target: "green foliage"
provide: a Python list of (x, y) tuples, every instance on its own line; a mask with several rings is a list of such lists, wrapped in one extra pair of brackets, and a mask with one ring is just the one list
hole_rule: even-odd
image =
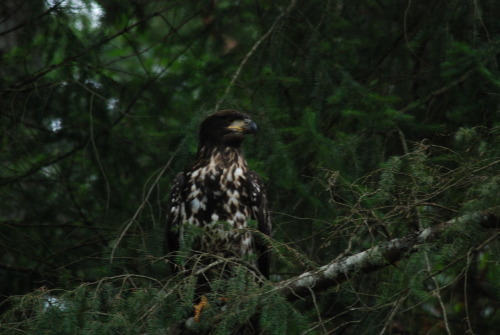
[[(401, 1), (350, 3), (339, 1), (256, 1), (162, 2), (118, 1), (49, 2), (39, 0), (27, 2), (4, 1), (0, 6), (2, 24), (0, 47), (0, 275), (2, 279), (0, 333), (67, 334), (163, 334), (180, 330), (191, 315), (198, 294), (195, 279), (182, 273), (172, 273), (165, 264), (164, 247), (165, 204), (174, 175), (191, 163), (197, 147), (196, 139), (198, 122), (216, 107), (248, 111), (259, 125), (259, 136), (247, 140), (244, 147), (250, 166), (265, 179), (275, 229), (272, 237), (258, 236), (270, 246), (274, 259), (271, 281), (260, 285), (251, 271), (231, 260), (232, 272), (211, 282), (210, 305), (192, 331), (219, 334), (238, 333), (259, 326), (264, 334), (334, 333), (339, 334), (421, 333), (446, 334), (445, 315), (451, 333), (495, 334), (500, 322), (497, 311), (499, 254), (497, 229), (459, 220), (436, 241), (415, 250), (409, 258), (383, 270), (361, 275), (304, 301), (289, 302), (277, 293), (272, 284), (335, 259), (449, 220), (480, 212), (500, 215), (499, 159), (500, 153), (498, 38), (500, 5), (494, 0), (476, 2)], [(204, 232), (187, 228), (177, 263), (186, 265), (192, 240)], [(95, 6), (102, 10), (98, 21), (83, 10)], [(230, 299), (221, 305), (220, 296)]]

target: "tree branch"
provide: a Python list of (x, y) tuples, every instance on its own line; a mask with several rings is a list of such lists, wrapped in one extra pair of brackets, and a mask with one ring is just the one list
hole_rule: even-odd
[(16, 83), (3, 91), (18, 91), (23, 87), (36, 81), (40, 78), (53, 71), (62, 67), (70, 64), (89, 52), (95, 50), (108, 43), (120, 36), (124, 35), (139, 26), (158, 16), (163, 12), (170, 9), (178, 4), (180, 2), (174, 2), (161, 9), (146, 16), (140, 20), (123, 28), (123, 29), (81, 50), (75, 54), (67, 57), (58, 63), (46, 67), (33, 74), (20, 83)]
[(243, 68), (252, 55), (253, 55), (262, 42), (268, 38), (272, 33), (275, 29), (277, 25), (282, 18), (286, 17), (296, 4), (297, 0), (292, 0), (288, 6), (275, 20), (271, 26), (265, 34), (257, 41), (246, 55), (233, 75), (231, 80), (229, 84), (226, 88), (220, 100), (218, 100), (214, 109), (215, 111), (219, 109), (219, 107), (224, 101), (228, 95), (231, 89), (234, 85), (240, 74)]
[[(500, 224), (500, 217), (492, 214), (479, 213), (477, 214), (471, 214), (462, 216), (408, 235), (404, 237), (394, 239), (353, 255), (341, 258), (321, 267), (316, 270), (307, 272), (293, 278), (285, 280), (276, 284), (276, 289), (290, 300), (294, 300), (301, 297), (310, 295), (310, 290), (318, 292), (342, 283), (359, 273), (367, 273), (375, 271), (388, 266), (404, 258), (408, 257), (411, 253), (416, 251), (423, 245), (440, 237), (442, 232), (447, 228), (454, 225), (475, 222), (486, 228), (499, 228)], [(500, 234), (496, 233), (493, 237), (494, 239)]]

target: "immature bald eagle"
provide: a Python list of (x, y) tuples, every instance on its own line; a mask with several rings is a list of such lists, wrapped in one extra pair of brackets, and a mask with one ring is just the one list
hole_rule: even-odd
[(197, 235), (191, 246), (191, 255), (200, 254), (214, 256), (185, 263), (190, 265), (206, 266), (217, 257), (247, 259), (257, 258), (256, 265), (261, 274), (267, 277), (269, 273), (269, 255), (261, 238), (257, 238), (248, 230), (249, 220), (256, 220), (258, 230), (267, 236), (272, 232), (262, 180), (255, 172), (250, 171), (240, 147), (246, 134), (256, 134), (257, 125), (245, 114), (232, 110), (223, 110), (210, 115), (201, 123), (199, 133), (199, 145), (195, 163), (187, 170), (178, 174), (173, 183), (167, 217), (167, 251), (179, 250), (179, 246), (186, 243), (184, 239), (187, 225), (203, 228), (201, 236)]

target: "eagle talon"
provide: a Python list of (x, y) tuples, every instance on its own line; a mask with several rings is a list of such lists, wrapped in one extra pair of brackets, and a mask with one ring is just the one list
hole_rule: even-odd
[(198, 304), (194, 306), (195, 313), (194, 314), (194, 320), (195, 322), (199, 322), (200, 320), (201, 313), (204, 308), (208, 307), (208, 300), (204, 294), (202, 297), (201, 295), (200, 301)]

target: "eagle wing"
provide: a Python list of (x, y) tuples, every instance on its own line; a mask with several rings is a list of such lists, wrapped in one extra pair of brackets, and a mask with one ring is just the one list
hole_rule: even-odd
[[(267, 205), (267, 199), (263, 183), (259, 175), (252, 171), (248, 171), (248, 185), (250, 197), (252, 219), (256, 220), (258, 224), (258, 230), (263, 234), (270, 237), (272, 228), (271, 223), (270, 216)], [(267, 278), (269, 277), (270, 265), (270, 251), (263, 236), (258, 236), (256, 239), (256, 251), (258, 255), (258, 267), (260, 272)]]
[(185, 174), (186, 173), (182, 172), (177, 174), (172, 184), (170, 198), (168, 202), (167, 213), (166, 231), (165, 242), (165, 251), (168, 256), (173, 256), (173, 253), (178, 251), (180, 246), (179, 243), (179, 226), (181, 223), (181, 207), (184, 201), (183, 198), (182, 191), (184, 187), (185, 179)]

